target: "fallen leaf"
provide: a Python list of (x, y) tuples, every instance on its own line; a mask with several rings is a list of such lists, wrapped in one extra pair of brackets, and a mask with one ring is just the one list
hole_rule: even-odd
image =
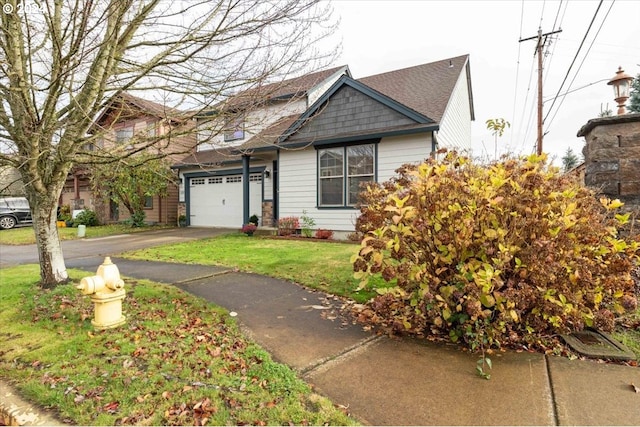
[(165, 399), (169, 399), (172, 395), (173, 394), (169, 391), (164, 391), (161, 396)]
[(116, 412), (119, 406), (119, 402), (115, 401), (113, 401), (103, 406), (103, 410), (107, 412), (112, 414)]
[(640, 393), (640, 387), (637, 386), (632, 383), (630, 383), (631, 386), (635, 393)]

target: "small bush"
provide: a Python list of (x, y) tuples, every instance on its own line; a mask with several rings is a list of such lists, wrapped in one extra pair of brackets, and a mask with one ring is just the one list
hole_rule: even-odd
[(398, 286), (376, 289), (380, 295), (369, 305), (368, 320), (394, 331), (433, 336), (464, 343), (473, 349), (491, 347), (543, 344), (544, 338), (590, 326), (611, 330), (614, 318), (637, 305), (630, 273), (640, 253), (637, 240), (619, 238), (617, 228), (628, 220), (628, 215), (616, 214), (620, 201), (597, 200), (592, 192), (548, 166), (544, 156), (510, 159), (486, 167), (473, 164), (469, 159), (450, 152), (442, 162), (429, 160), (420, 165), (406, 165), (399, 169), (397, 177), (382, 185), (370, 185), (363, 195), (363, 205), (355, 229), (365, 234), (359, 252), (352, 259), (356, 277), (362, 279), (361, 286), (367, 286), (369, 277), (380, 275), (386, 281)]
[(144, 211), (137, 211), (132, 214), (130, 219), (131, 221), (131, 227), (133, 228), (140, 227), (144, 227), (145, 225), (145, 221), (146, 215)]
[(85, 209), (78, 213), (73, 221), (73, 226), (76, 227), (79, 225), (91, 226), (95, 226), (100, 225), (95, 211), (89, 209)]
[(58, 207), (58, 215), (57, 217), (58, 221), (63, 221), (67, 222), (72, 220), (71, 208), (70, 205), (63, 205)]
[(278, 234), (281, 236), (288, 236), (294, 234), (296, 230), (300, 228), (299, 219), (300, 218), (292, 216), (293, 217), (283, 217), (278, 220)]
[(303, 210), (303, 214), (300, 219), (302, 220), (301, 231), (303, 236), (307, 238), (311, 238), (313, 234), (312, 228), (316, 225), (316, 223), (314, 219), (307, 215), (307, 214), (306, 210)]
[(320, 239), (331, 239), (333, 236), (333, 232), (332, 230), (324, 229), (317, 229), (315, 233), (315, 238)]
[(242, 232), (248, 235), (253, 235), (257, 228), (256, 224), (249, 222), (251, 223), (245, 224), (242, 228)]

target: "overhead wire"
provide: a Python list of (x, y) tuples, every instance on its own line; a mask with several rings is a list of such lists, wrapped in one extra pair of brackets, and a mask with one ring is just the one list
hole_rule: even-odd
[[(547, 130), (555, 118), (566, 98), (567, 94), (571, 93), (571, 88), (580, 71), (596, 40), (608, 16), (616, 0), (613, 0), (602, 21), (585, 54), (575, 74), (568, 87), (566, 92), (562, 95), (562, 99), (556, 110), (554, 114), (547, 125), (546, 121), (546, 117), (548, 117), (551, 112), (551, 107), (544, 119), (545, 124)], [(559, 96), (559, 92), (556, 96)]]
[(560, 86), (546, 115), (543, 120), (543, 124), (549, 115), (549, 113), (553, 108), (557, 99), (565, 84), (583, 46), (589, 33), (598, 14), (604, 0), (600, 0), (600, 1), (592, 19), (571, 63)]
[[(516, 71), (513, 101), (511, 118), (515, 118), (516, 110), (517, 98), (519, 77), (520, 67), (521, 45), (522, 44), (518, 43), (518, 48), (516, 65)], [(519, 31), (519, 39), (522, 39), (522, 34), (524, 18), (524, 0), (521, 0), (520, 28)], [(511, 132), (510, 146), (513, 142), (513, 139), (515, 132)]]
[[(546, 87), (547, 78), (551, 75), (551, 66), (555, 53), (557, 43), (553, 43), (553, 40), (558, 38), (558, 36), (552, 34), (548, 36), (549, 40), (548, 46), (553, 45), (551, 51), (547, 50), (546, 46), (542, 45), (542, 49), (544, 50), (543, 67), (544, 76), (543, 79), (543, 87)], [(561, 0), (558, 5), (551, 31), (552, 33), (557, 30), (561, 30), (562, 23), (566, 14), (568, 3)], [(532, 152), (537, 151), (537, 136), (532, 145)], [(563, 4), (564, 4), (564, 11), (562, 11), (562, 16), (560, 16)], [(547, 38), (542, 42), (547, 44)], [(542, 101), (538, 100), (536, 101), (540, 102)]]
[[(536, 61), (534, 60), (535, 54), (532, 58), (531, 63), (529, 79), (524, 101), (522, 105), (522, 111), (521, 118), (519, 122), (518, 129), (522, 129), (524, 123), (524, 132), (522, 132), (522, 137), (520, 146), (523, 150), (527, 140), (533, 121), (535, 105), (535, 100), (530, 104), (529, 97), (531, 90), (535, 68)], [(527, 112), (527, 105), (531, 105), (531, 108), (528, 114), (528, 118), (526, 120)], [(542, 23), (544, 8), (544, 2), (543, 4), (543, 11), (540, 18), (540, 26)], [(524, 0), (521, 5), (522, 14), (524, 14)]]

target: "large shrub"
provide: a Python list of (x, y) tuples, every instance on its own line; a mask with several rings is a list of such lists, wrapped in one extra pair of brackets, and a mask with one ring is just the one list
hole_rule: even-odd
[(79, 225), (91, 226), (95, 226), (99, 225), (98, 217), (95, 211), (86, 208), (79, 212), (76, 216), (73, 222), (74, 227), (77, 227)]
[(619, 201), (599, 200), (590, 191), (548, 165), (544, 156), (505, 160), (490, 166), (476, 165), (467, 158), (450, 153), (441, 161), (429, 160), (417, 166), (406, 165), (398, 170), (398, 176), (385, 184), (369, 186), (363, 193), (361, 213), (355, 228), (365, 235), (359, 252), (353, 258), (355, 274), (365, 287), (370, 276), (380, 274), (392, 287), (378, 289), (379, 295), (362, 315), (368, 321), (396, 331), (442, 337), (467, 344), (473, 348), (516, 344), (537, 345), (546, 337), (591, 326), (610, 331), (615, 316), (637, 306), (630, 272), (639, 255), (639, 242), (618, 237), (617, 227), (628, 220), (628, 216), (615, 213)]

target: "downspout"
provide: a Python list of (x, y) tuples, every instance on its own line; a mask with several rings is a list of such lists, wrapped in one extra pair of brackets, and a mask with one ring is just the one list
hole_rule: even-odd
[(243, 189), (243, 221), (241, 225), (248, 224), (250, 215), (250, 208), (249, 204), (250, 200), (250, 193), (249, 195), (250, 187), (249, 175), (250, 167), (250, 155), (242, 155), (242, 163), (243, 173), (242, 177)]

